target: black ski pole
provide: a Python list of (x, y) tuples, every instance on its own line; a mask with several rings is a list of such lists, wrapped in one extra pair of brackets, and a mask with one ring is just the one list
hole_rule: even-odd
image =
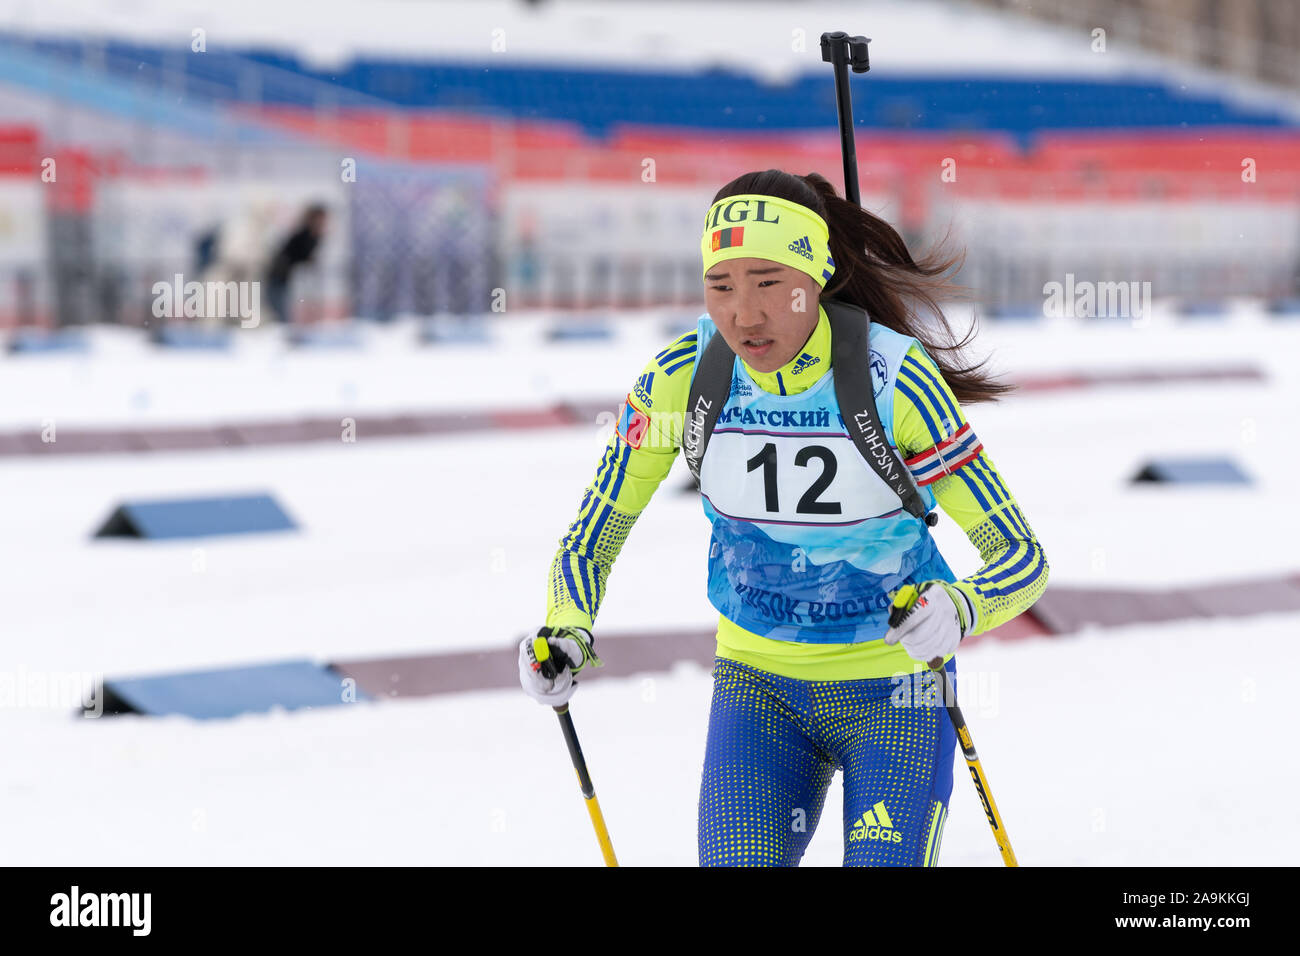
[[(857, 169), (856, 151), (848, 70), (862, 74), (869, 71), (868, 38), (857, 36), (851, 37), (843, 31), (822, 33), (821, 50), (823, 61), (831, 63), (834, 71), (838, 117), (844, 168), (845, 197), (861, 206)], [(1016, 859), (962, 713), (957, 704), (944, 668), (942, 658), (936, 658), (928, 663), (936, 677), (945, 707), (959, 740), (973, 780), (1004, 863), (1008, 866), (1019, 866)], [(913, 586), (908, 594), (904, 588), (897, 594), (890, 615), (889, 626), (897, 626), (916, 600), (916, 591)]]
[(844, 172), (845, 196), (851, 202), (860, 205), (860, 200), (851, 97), (848, 73), (850, 66), (855, 73), (869, 72), (868, 46), (870, 39), (862, 36), (850, 36), (842, 31), (822, 33), (820, 41), (822, 59), (833, 66)]
[[(952, 723), (968, 765), (969, 771), (1004, 863), (1010, 867), (1018, 867), (1018, 863), (967, 726), (947, 676), (942, 657), (935, 657), (927, 663), (936, 677), (945, 708)], [(895, 595), (888, 622), (890, 627), (897, 627), (916, 603), (918, 593), (914, 585), (906, 585)]]
[[(567, 703), (552, 708), (557, 714), (569, 753), (579, 780), (581, 790), (606, 866), (617, 868), (618, 864), (607, 829), (586, 764)], [(557, 672), (550, 653), (549, 645), (544, 637), (538, 636), (533, 643), (533, 652), (538, 664), (538, 668), (546, 677), (554, 677)]]

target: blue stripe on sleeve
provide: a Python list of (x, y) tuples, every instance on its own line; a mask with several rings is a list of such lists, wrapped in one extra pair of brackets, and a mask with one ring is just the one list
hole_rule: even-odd
[(583, 522), (583, 517), (589, 506), (592, 496), (592, 492), (589, 486), (585, 491), (581, 501), (578, 515), (569, 527), (567, 534), (562, 542), (562, 546), (567, 547), (570, 542), (574, 540), (580, 535)]
[(663, 369), (666, 375), (671, 375), (681, 368), (691, 364), (695, 361), (695, 354), (693, 350), (688, 357), (682, 361), (676, 364)]
[[(1044, 556), (1041, 548), (1031, 548), (1031, 555), (1035, 561), (1035, 565), (1030, 575), (1023, 579), (1007, 586), (998, 588), (983, 587), (977, 586), (977, 590), (986, 597), (995, 597), (1013, 594), (1029, 586), (1041, 577), (1045, 566)], [(1026, 561), (1020, 567), (1028, 565), (1028, 555)]]
[(579, 556), (577, 560), (582, 571), (583, 579), (586, 585), (590, 601), (590, 613), (594, 614), (599, 605), (597, 594), (597, 589), (592, 579), (598, 576), (595, 572), (596, 562)]
[(929, 369), (910, 355), (904, 358), (903, 367), (923, 377), (929, 384), (930, 389), (942, 400), (935, 402), (935, 407), (940, 409), (947, 408), (948, 412), (954, 423), (954, 430), (962, 425), (962, 419), (959, 411), (950, 399), (947, 392)]
[(566, 553), (561, 564), (565, 581), (571, 598), (576, 606), (586, 614), (586, 610), (573, 577), (571, 564), (572, 554)]
[(658, 360), (661, 367), (665, 366), (681, 358), (694, 354), (697, 348), (695, 344), (691, 344), (688, 346), (674, 351)]
[(595, 507), (601, 499), (592, 495), (589, 488), (584, 496), (578, 517), (571, 526), (569, 534), (562, 543), (562, 546), (568, 549), (578, 543), (584, 535)]
[(987, 470), (994, 481), (996, 482), (1004, 497), (1008, 499), (1011, 497), (1000, 477), (989, 461), (985, 456), (985, 452), (982, 449), (979, 458), (980, 464)]
[[(987, 490), (994, 505), (1001, 505), (1006, 499), (994, 485), (989, 478), (986, 471), (976, 467), (972, 467), (970, 470), (974, 476), (978, 479)], [(978, 456), (970, 465), (974, 466), (978, 466), (979, 462)]]
[(979, 485), (977, 485), (969, 469), (963, 468), (956, 471), (954, 475), (963, 481), (988, 519), (1005, 539), (1015, 540), (1020, 537), (1009, 529), (1001, 515), (992, 513), (993, 507), (985, 496)]
[(1005, 552), (979, 574), (971, 579), (972, 584), (990, 583), (1016, 562), (1022, 560), (1021, 550), (1028, 544), (1020, 539), (1013, 539)]
[(612, 504), (606, 503), (599, 518), (594, 526), (590, 537), (591, 545), (587, 550), (589, 554), (594, 554), (595, 549), (595, 545), (598, 540), (603, 527), (613, 508)]
[(928, 410), (909, 386), (905, 385), (901, 378), (896, 382), (896, 391), (902, 394), (916, 409), (921, 416), (932, 438), (933, 442), (937, 444), (942, 438)]
[(1016, 505), (1013, 504), (1008, 507), (1004, 508), (1002, 512), (1013, 525), (1021, 538), (1028, 540), (1033, 540), (1033, 536), (1029, 529), (1022, 513)]
[[(918, 392), (928, 398), (935, 409), (942, 412), (944, 404), (937, 399), (928, 385), (907, 366), (903, 366), (900, 370), (897, 387), (902, 388), (904, 379), (913, 382)], [(928, 407), (918, 401), (914, 401), (918, 408), (925, 413), (936, 443), (948, 437), (947, 433), (942, 433), (929, 417)]]
[(614, 442), (607, 447), (606, 454), (598, 474), (604, 473), (599, 481), (598, 490), (603, 494), (605, 493), (613, 473), (613, 463), (619, 447), (622, 442), (621, 436), (616, 435)]
[(697, 342), (697, 333), (690, 333), (690, 334), (674, 342), (656, 354), (655, 361), (662, 361), (672, 350)]
[[(987, 586), (994, 585), (1020, 573), (1036, 559), (1041, 560), (1043, 551), (1034, 543), (1021, 541), (1017, 541), (1014, 547), (991, 568), (974, 579), (973, 583), (978, 581), (982, 592), (991, 593), (986, 591)], [(1008, 558), (1013, 554), (1017, 555), (1016, 561), (1008, 563)]]
[[(960, 478), (970, 491), (972, 495), (981, 508), (986, 514), (992, 510), (992, 507), (984, 495), (982, 490), (974, 481), (972, 476), (967, 469), (959, 469), (954, 475)], [(1013, 535), (1005, 535), (1009, 538), (1014, 537)]]
[(630, 445), (624, 443), (622, 452), (617, 467), (617, 477), (609, 497), (616, 502), (625, 476), (625, 470), (630, 457), (630, 453), (632, 449)]
[(967, 469), (963, 468), (954, 473), (956, 477), (960, 477), (974, 497), (989, 521), (991, 522), (1001, 535), (1008, 540), (1019, 540), (1020, 535), (1013, 533), (1007, 526), (1001, 514), (991, 513), (993, 509), (969, 473)]
[(602, 490), (604, 485), (608, 483), (608, 478), (607, 471), (612, 463), (614, 453), (617, 448), (617, 439), (613, 442), (608, 444), (603, 455), (594, 480), (593, 485)]
[(591, 592), (592, 614), (594, 615), (599, 609), (601, 602), (601, 590), (599, 572), (599, 565), (594, 561), (590, 562), (591, 568)]
[(1018, 505), (1013, 504), (1006, 510), (1012, 517), (1026, 539), (1030, 540), (1034, 539), (1033, 533), (1029, 527), (1027, 521)]

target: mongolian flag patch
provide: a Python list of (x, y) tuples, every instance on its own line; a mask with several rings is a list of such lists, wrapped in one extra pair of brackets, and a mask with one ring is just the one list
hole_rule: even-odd
[(728, 248), (743, 246), (743, 235), (744, 227), (731, 227), (714, 231), (711, 237), (711, 245), (712, 251)]

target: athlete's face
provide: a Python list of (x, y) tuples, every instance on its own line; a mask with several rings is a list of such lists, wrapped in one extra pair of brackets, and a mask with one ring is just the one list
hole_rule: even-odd
[(790, 362), (806, 343), (819, 319), (818, 298), (820, 290), (813, 278), (801, 271), (771, 260), (756, 258), (738, 258), (719, 262), (705, 274), (705, 294), (707, 311), (727, 345), (755, 371), (774, 372)]

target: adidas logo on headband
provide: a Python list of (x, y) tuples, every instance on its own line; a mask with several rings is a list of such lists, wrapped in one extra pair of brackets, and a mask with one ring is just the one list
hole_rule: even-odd
[(788, 249), (806, 258), (810, 261), (813, 261), (814, 255), (811, 244), (806, 234), (800, 239), (789, 244)]

